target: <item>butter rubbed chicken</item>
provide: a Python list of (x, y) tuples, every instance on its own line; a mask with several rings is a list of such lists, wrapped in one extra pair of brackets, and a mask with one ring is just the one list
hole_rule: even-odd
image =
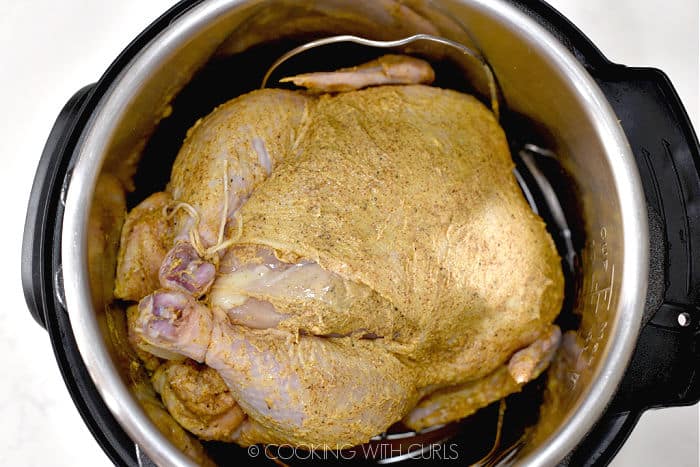
[(152, 382), (168, 411), (184, 428), (203, 439), (235, 442), (241, 445), (265, 443), (305, 446), (345, 447), (364, 443), (398, 421), (415, 431), (462, 418), (518, 390), (546, 369), (560, 341), (560, 329), (553, 323), (562, 305), (564, 285), (559, 256), (542, 220), (529, 207), (516, 182), (505, 134), (491, 112), (471, 95), (430, 86), (435, 76), (429, 63), (411, 57), (386, 56), (364, 65), (335, 72), (306, 74), (287, 79), (307, 90), (264, 89), (245, 94), (219, 106), (189, 130), (165, 191), (153, 194), (130, 212), (123, 228), (118, 260), (115, 296), (138, 304), (129, 310), (129, 337), (152, 374)]

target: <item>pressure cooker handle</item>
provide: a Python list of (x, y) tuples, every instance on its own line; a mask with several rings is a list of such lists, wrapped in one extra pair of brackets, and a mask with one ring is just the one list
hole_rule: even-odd
[(678, 96), (666, 75), (657, 69), (612, 66), (596, 77), (617, 114), (635, 156), (643, 183), (648, 207), (651, 255), (647, 298), (643, 325), (636, 350), (619, 390), (615, 403), (624, 409), (641, 410), (652, 407), (694, 404), (700, 399), (700, 379), (698, 363), (700, 359), (700, 181), (700, 148), (693, 128)]
[(43, 150), (31, 189), (23, 235), (21, 273), (23, 290), (30, 313), (41, 326), (45, 327), (45, 312), (49, 293), (59, 294), (62, 298), (62, 286), (58, 277), (52, 277), (52, 249), (56, 231), (61, 226), (56, 224), (59, 211), (62, 207), (62, 191), (68, 170), (73, 149), (79, 136), (83, 121), (86, 117), (85, 107), (94, 85), (88, 85), (77, 92), (69, 99), (57, 117)]
[(700, 151), (697, 138), (677, 93), (664, 73), (655, 69), (626, 67), (608, 63), (592, 73), (614, 109), (627, 136), (641, 175), (647, 201), (650, 238), (650, 261), (648, 288), (642, 327), (634, 354), (614, 399), (595, 427), (561, 465), (607, 465), (628, 437), (644, 410), (654, 407), (688, 405), (697, 403), (700, 398)]
[[(595, 78), (615, 111), (628, 139), (639, 169), (647, 201), (650, 233), (650, 269), (643, 327), (639, 336), (637, 348), (611, 409), (618, 408), (617, 413), (627, 410), (640, 412), (649, 407), (694, 404), (700, 399), (700, 234), (700, 149), (697, 138), (680, 99), (668, 78), (662, 71), (650, 68), (632, 68), (610, 62), (578, 28), (544, 1), (510, 0), (513, 4), (538, 22), (557, 38)], [(626, 426), (630, 423), (617, 423)]]

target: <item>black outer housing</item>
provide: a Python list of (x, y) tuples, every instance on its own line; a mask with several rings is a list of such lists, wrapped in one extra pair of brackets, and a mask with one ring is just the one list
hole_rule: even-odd
[[(649, 212), (651, 255), (649, 283), (643, 326), (632, 360), (615, 397), (606, 412), (574, 451), (561, 461), (561, 465), (607, 465), (628, 437), (646, 408), (695, 404), (700, 398), (700, 378), (697, 371), (700, 358), (700, 254), (696, 243), (700, 238), (700, 147), (685, 110), (667, 77), (659, 70), (647, 68), (629, 68), (609, 62), (579, 29), (543, 1), (511, 0), (514, 5), (536, 20), (566, 46), (596, 80), (616, 112), (634, 153), (643, 183)], [(64, 193), (70, 179), (75, 149), (89, 117), (108, 86), (133, 56), (177, 17), (203, 0), (183, 0), (157, 19), (126, 48), (97, 83), (83, 88), (71, 98), (59, 115), (48, 139), (38, 167), (31, 193), (25, 227), (22, 255), (22, 280), (25, 297), (31, 314), (49, 333), (56, 358), (71, 396), (94, 437), (115, 464), (134, 466), (138, 464), (134, 443), (121, 428), (105, 405), (95, 387), (79, 354), (62, 297), (60, 251)], [(682, 328), (676, 320), (681, 311), (690, 315), (690, 325)]]

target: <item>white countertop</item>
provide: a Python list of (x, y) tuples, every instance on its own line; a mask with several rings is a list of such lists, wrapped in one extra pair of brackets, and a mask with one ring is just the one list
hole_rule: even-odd
[[(88, 0), (0, 0), (0, 104), (4, 108), (0, 118), (0, 197), (3, 201), (4, 226), (0, 231), (0, 243), (8, 246), (8, 266), (0, 270), (7, 302), (0, 312), (0, 357), (3, 370), (0, 393), (0, 466), (52, 466), (107, 465), (109, 461), (87, 430), (71, 401), (55, 362), (47, 334), (30, 317), (23, 299), (19, 272), (21, 239), (27, 200), (35, 168), (48, 133), (59, 111), (67, 99), (82, 86), (95, 81), (130, 40), (173, 3), (169, 0), (123, 0), (111, 2)], [(549, 0), (552, 4), (577, 24), (611, 60), (629, 65), (658, 67), (667, 72), (679, 92), (696, 127), (700, 128), (698, 108), (698, 0)], [(653, 411), (646, 414), (614, 462), (617, 467), (666, 465), (698, 467), (698, 405), (694, 407)]]

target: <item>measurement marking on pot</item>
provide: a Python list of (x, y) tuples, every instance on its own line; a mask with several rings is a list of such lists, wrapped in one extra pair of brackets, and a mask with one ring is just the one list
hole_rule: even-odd
[(600, 306), (602, 300), (608, 312), (610, 308), (614, 289), (614, 275), (615, 271), (614, 264), (610, 266), (610, 275), (609, 284), (605, 287), (601, 287), (598, 281), (593, 282), (591, 294), (591, 302), (594, 306), (594, 312), (597, 316)]
[(613, 297), (616, 292), (615, 283), (615, 265), (610, 258), (609, 232), (605, 226), (600, 226), (598, 238), (592, 239), (589, 250), (590, 268), (592, 272), (588, 277), (587, 285), (584, 285), (585, 307), (593, 309), (583, 315), (589, 318), (584, 320), (583, 327), (579, 330), (579, 335), (582, 340), (581, 354), (579, 358), (584, 362), (584, 366), (590, 369), (603, 342), (607, 333), (608, 324), (608, 314), (611, 307)]
[[(601, 301), (606, 305), (606, 311), (609, 311), (614, 291), (615, 269), (615, 265), (611, 263), (608, 258), (609, 249), (607, 239), (607, 230), (603, 225), (599, 232), (601, 244), (599, 248), (594, 248), (594, 256), (593, 261), (595, 264), (597, 258), (600, 262), (604, 273), (609, 273), (609, 277), (605, 274), (602, 275), (607, 276), (600, 280), (596, 280), (594, 271), (592, 279), (592, 284), (590, 293), (591, 299), (591, 304), (594, 305), (594, 314), (598, 316)], [(600, 287), (603, 282), (607, 282), (608, 286)], [(599, 254), (601, 257), (596, 258)]]

